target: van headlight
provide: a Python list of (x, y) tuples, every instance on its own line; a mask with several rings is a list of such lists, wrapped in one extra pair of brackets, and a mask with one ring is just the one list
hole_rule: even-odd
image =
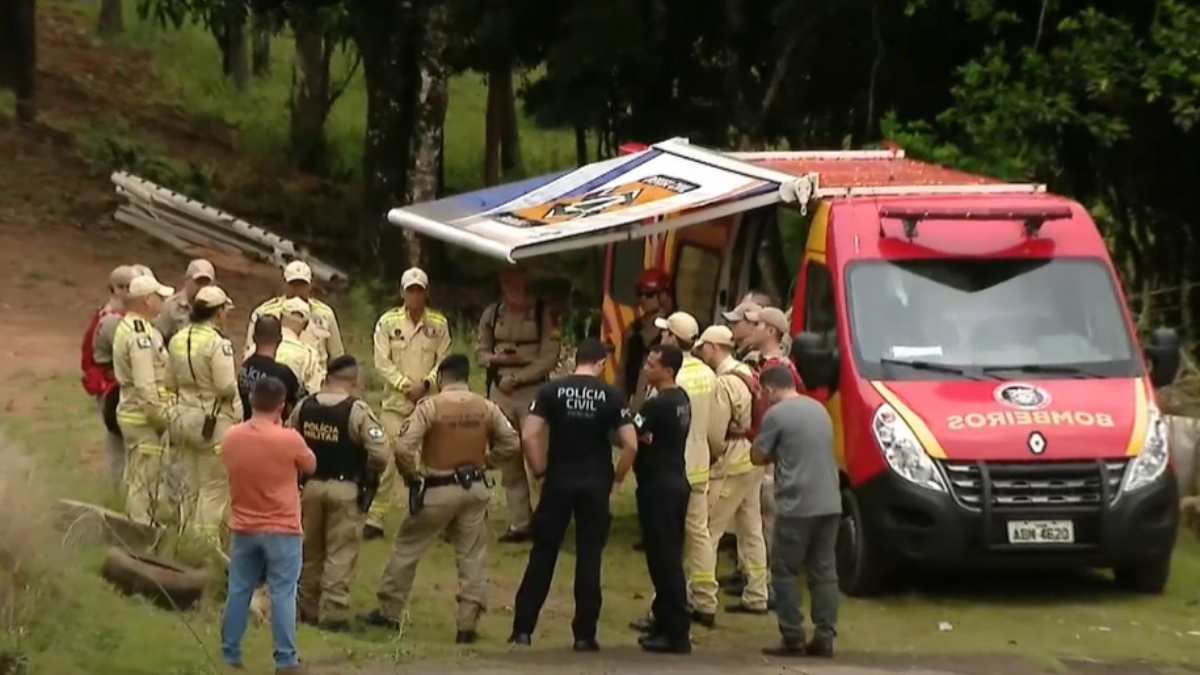
[(873, 432), (887, 462), (893, 471), (905, 479), (923, 487), (945, 492), (946, 485), (941, 474), (908, 425), (896, 412), (893, 407), (885, 403), (878, 408), (873, 419)]
[(1163, 474), (1169, 463), (1168, 425), (1156, 407), (1151, 406), (1148, 415), (1148, 423), (1142, 452), (1130, 462), (1123, 480), (1122, 492), (1131, 492), (1151, 484)]

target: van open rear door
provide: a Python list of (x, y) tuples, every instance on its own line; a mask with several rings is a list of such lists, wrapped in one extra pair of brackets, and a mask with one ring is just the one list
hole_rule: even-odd
[(591, 164), (566, 172), (547, 175), (389, 211), (389, 222), (464, 248), (511, 262), (544, 255), (644, 237), (784, 201), (806, 204), (813, 192), (815, 179), (777, 171), (692, 145), (681, 139), (670, 139), (635, 153)]

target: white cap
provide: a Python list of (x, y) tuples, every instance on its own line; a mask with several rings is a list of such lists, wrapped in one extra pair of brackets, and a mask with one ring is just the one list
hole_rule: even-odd
[(660, 317), (655, 320), (655, 326), (662, 330), (666, 330), (682, 340), (691, 341), (695, 339), (699, 333), (699, 325), (695, 318), (685, 312), (675, 312), (665, 319)]
[(141, 298), (155, 293), (165, 298), (174, 294), (174, 288), (160, 284), (157, 279), (151, 275), (136, 276), (130, 283), (129, 288), (129, 297), (134, 298)]
[(109, 282), (110, 287), (127, 287), (132, 280), (141, 274), (130, 265), (119, 265), (110, 272)]
[(406, 289), (414, 285), (424, 288), (428, 288), (429, 281), (428, 276), (421, 268), (414, 267), (405, 271), (402, 276), (401, 283), (401, 288)]
[(216, 277), (215, 269), (212, 263), (205, 259), (194, 259), (187, 265), (186, 276), (189, 279), (207, 278), (211, 281), (215, 281)]
[(311, 313), (309, 303), (303, 299), (298, 297), (292, 297), (285, 300), (283, 304), (283, 312), (286, 314), (301, 314), (305, 320), (309, 320)]
[(763, 323), (774, 328), (782, 335), (788, 335), (790, 326), (787, 318), (785, 314), (781, 309), (773, 307), (767, 307), (747, 312), (746, 316), (747, 320), (757, 323)]
[(302, 260), (294, 260), (287, 265), (284, 269), (283, 275), (285, 282), (303, 281), (308, 283), (312, 283), (312, 271), (310, 266)]
[(155, 276), (153, 272), (149, 266), (142, 264), (134, 264), (130, 266), (134, 271), (136, 276), (141, 276), (146, 275), (151, 276)]
[(209, 285), (199, 290), (195, 296), (194, 303), (209, 308), (226, 306), (233, 307), (233, 302), (222, 288), (214, 285)]
[(707, 328), (696, 342), (694, 347), (698, 348), (705, 344), (711, 344), (729, 347), (735, 347), (735, 341), (731, 330), (725, 326), (714, 325)]

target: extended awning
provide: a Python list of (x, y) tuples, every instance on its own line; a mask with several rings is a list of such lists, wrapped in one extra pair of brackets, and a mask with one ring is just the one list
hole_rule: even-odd
[(570, 171), (547, 175), (389, 211), (390, 223), (484, 254), (511, 262), (538, 256), (638, 238), (785, 201), (806, 204), (816, 188), (814, 176), (797, 176), (742, 161), (728, 155), (694, 146), (683, 139), (670, 139), (636, 153), (598, 162)]

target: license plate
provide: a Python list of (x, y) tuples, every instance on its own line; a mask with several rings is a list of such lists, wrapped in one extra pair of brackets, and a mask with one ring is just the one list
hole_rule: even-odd
[(1007, 525), (1009, 542), (1013, 544), (1066, 544), (1073, 543), (1075, 539), (1074, 535), (1073, 520), (1034, 520), (1032, 521), (1009, 521)]

